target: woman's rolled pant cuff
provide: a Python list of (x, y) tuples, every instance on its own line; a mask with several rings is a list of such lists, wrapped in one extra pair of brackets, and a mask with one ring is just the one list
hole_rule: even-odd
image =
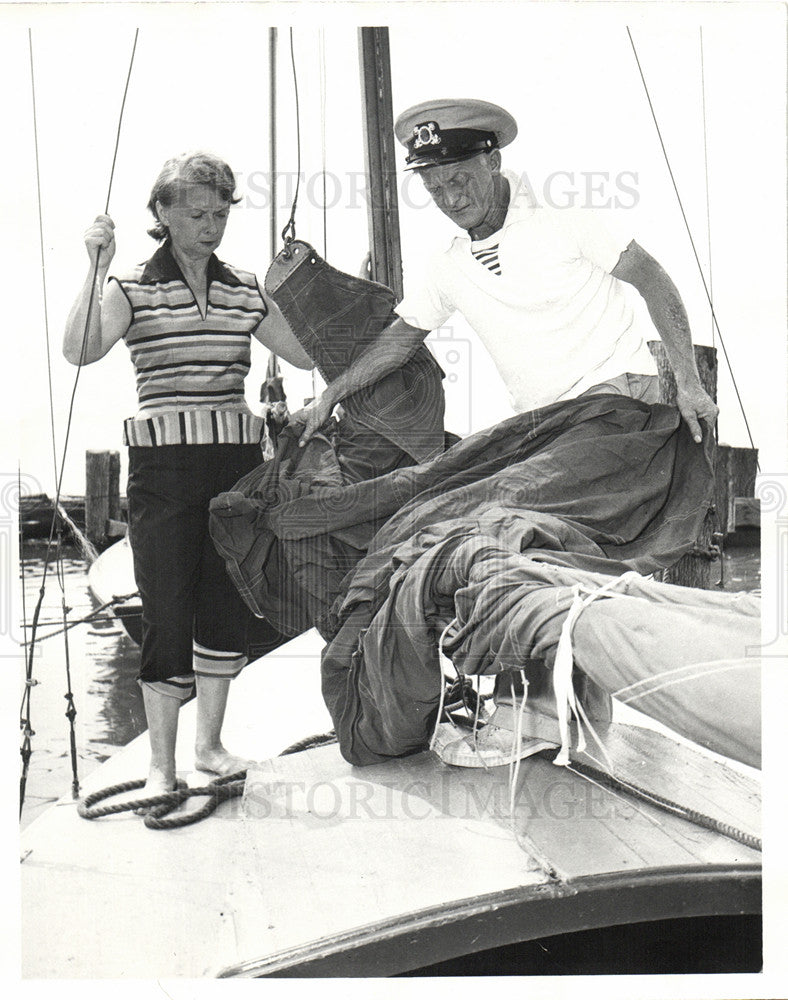
[(140, 679), (138, 682), (141, 688), (146, 688), (158, 694), (175, 698), (180, 701), (185, 701), (189, 699), (193, 692), (194, 688), (194, 674), (189, 674), (184, 676), (171, 678), (161, 681), (148, 681)]
[(201, 676), (232, 679), (236, 678), (248, 661), (248, 659), (244, 654), (232, 651), (223, 651), (213, 650), (203, 646), (195, 641), (193, 645), (193, 668), (196, 675)]

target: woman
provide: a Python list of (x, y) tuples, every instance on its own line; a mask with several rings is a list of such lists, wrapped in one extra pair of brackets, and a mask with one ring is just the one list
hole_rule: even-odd
[[(243, 383), (250, 366), (250, 336), (295, 366), (306, 369), (314, 367), (273, 303), (263, 295), (254, 275), (223, 263), (216, 258), (234, 198), (235, 179), (229, 166), (213, 155), (198, 152), (169, 159), (155, 182), (148, 205), (156, 221), (149, 234), (161, 244), (150, 259), (123, 277), (107, 276), (115, 250), (114, 225), (108, 215), (100, 215), (84, 235), (91, 268), (69, 316), (62, 351), (71, 364), (89, 364), (101, 359), (121, 338), (126, 341), (136, 371), (139, 412), (125, 423), (125, 441), (129, 446), (129, 521), (135, 573), (144, 609), (140, 680), (151, 742), (151, 763), (145, 794), (155, 795), (175, 788), (175, 748), (179, 707), (197, 685), (196, 768), (218, 774), (233, 773), (247, 764), (223, 749), (221, 731), (230, 681), (243, 667), (248, 614), (208, 536), (209, 499), (230, 486), (261, 462), (262, 419), (252, 414), (244, 399)], [(88, 323), (87, 317), (94, 277), (96, 284)]]

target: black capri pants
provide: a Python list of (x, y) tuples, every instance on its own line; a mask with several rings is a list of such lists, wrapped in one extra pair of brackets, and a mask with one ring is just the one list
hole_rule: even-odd
[[(208, 534), (209, 500), (228, 489), (260, 463), (262, 456), (259, 444), (191, 444), (129, 448), (128, 495), (130, 535), (136, 581), (141, 595), (143, 633), (140, 682), (156, 683), (175, 678), (188, 697), (193, 671), (193, 649), (205, 653), (206, 673), (220, 673), (226, 668), (228, 677), (240, 669), (252, 615), (237, 592)], [(212, 656), (211, 651), (231, 657)], [(234, 653), (236, 668), (230, 667)]]

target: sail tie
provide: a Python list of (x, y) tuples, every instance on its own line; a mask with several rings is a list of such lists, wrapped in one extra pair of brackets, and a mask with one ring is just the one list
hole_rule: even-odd
[[(429, 750), (434, 750), (436, 743), (442, 719), (445, 701), (447, 687), (442, 668), (439, 662), (440, 686), (440, 696), (437, 714), (432, 736), (429, 746)], [(451, 659), (444, 651), (444, 643), (449, 632), (459, 624), (459, 619), (456, 617), (449, 621), (442, 631), (438, 641), (438, 650), (439, 656)]]
[(577, 721), (578, 732), (576, 749), (581, 752), (586, 750), (586, 743), (583, 731), (584, 724), (604, 753), (604, 749), (574, 691), (572, 680), (574, 664), (572, 633), (575, 624), (581, 613), (593, 602), (603, 597), (613, 596), (612, 592), (640, 575), (632, 570), (596, 588), (592, 589), (576, 583), (573, 588), (573, 599), (562, 627), (556, 652), (553, 670), (553, 686), (560, 739), (560, 749), (553, 763), (559, 766), (567, 766), (570, 761), (570, 742), (569, 721), (572, 714)]

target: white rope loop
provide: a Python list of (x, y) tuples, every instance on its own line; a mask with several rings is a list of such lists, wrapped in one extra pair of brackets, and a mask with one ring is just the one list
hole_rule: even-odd
[(576, 749), (582, 752), (587, 748), (583, 730), (583, 723), (601, 748), (602, 744), (575, 695), (572, 680), (574, 664), (572, 633), (575, 624), (583, 610), (596, 600), (605, 597), (616, 596), (612, 592), (640, 575), (631, 570), (593, 590), (578, 584), (573, 587), (573, 600), (563, 624), (556, 652), (553, 670), (553, 686), (560, 738), (560, 749), (553, 763), (559, 766), (567, 766), (570, 761), (570, 719), (573, 715), (577, 721), (578, 735)]

